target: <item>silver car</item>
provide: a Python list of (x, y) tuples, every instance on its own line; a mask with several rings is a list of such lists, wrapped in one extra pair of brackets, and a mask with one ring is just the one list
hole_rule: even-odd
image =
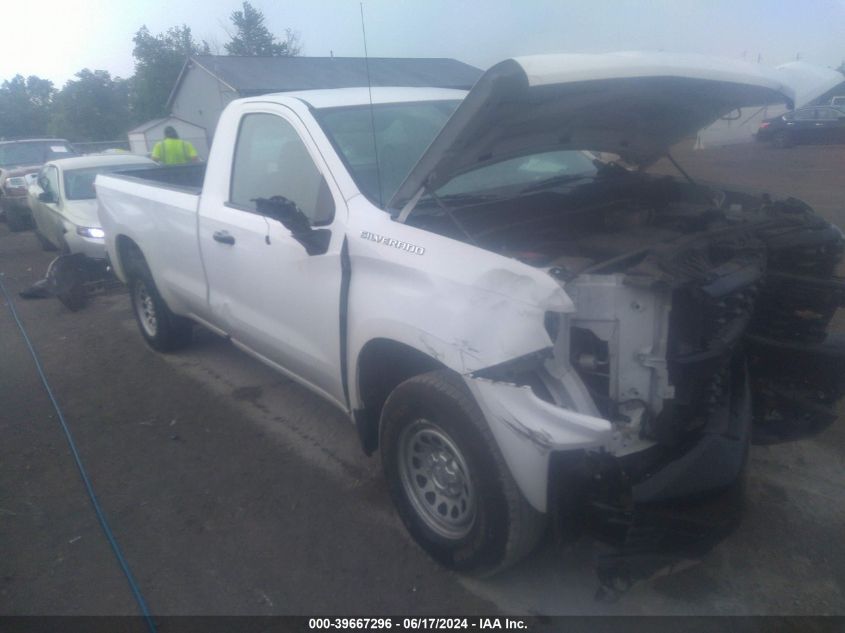
[(148, 168), (156, 164), (148, 158), (129, 154), (112, 155), (94, 155), (54, 160), (45, 164), (39, 173), (37, 180), (28, 187), (28, 201), (36, 227), (36, 234), (44, 250), (58, 249), (65, 253), (81, 253), (96, 259), (105, 259), (104, 236), (97, 214), (97, 205), (94, 181), (98, 173)]

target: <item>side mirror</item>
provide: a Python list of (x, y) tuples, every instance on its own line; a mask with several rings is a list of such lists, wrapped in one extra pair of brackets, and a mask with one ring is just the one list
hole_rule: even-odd
[(328, 249), (331, 233), (328, 229), (313, 229), (307, 217), (297, 206), (294, 202), (282, 196), (273, 196), (269, 198), (255, 198), (256, 210), (260, 213), (270, 218), (278, 221), (290, 231), (293, 238), (304, 246), (308, 255), (324, 254)]
[(54, 203), (55, 201), (53, 195), (49, 192), (44, 191), (38, 195), (38, 200), (45, 203)]

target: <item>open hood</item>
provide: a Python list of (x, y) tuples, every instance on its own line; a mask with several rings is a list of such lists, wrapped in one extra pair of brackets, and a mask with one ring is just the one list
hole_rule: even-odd
[(796, 93), (787, 85), (788, 74), (755, 64), (697, 56), (656, 53), (614, 53), (596, 55), (578, 54), (530, 56), (506, 60), (490, 68), (474, 86), (391, 199), (389, 207), (403, 222), (424, 190), (434, 191), (461, 173), (519, 155), (558, 150), (591, 150), (618, 154), (629, 163), (646, 165), (665, 154), (669, 147), (739, 107), (784, 103), (791, 107)]

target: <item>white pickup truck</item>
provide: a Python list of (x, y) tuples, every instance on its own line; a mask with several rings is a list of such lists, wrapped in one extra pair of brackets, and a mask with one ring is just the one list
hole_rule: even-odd
[(96, 187), (109, 256), (118, 277), (127, 282), (141, 334), (153, 348), (168, 352), (190, 342), (192, 324), (199, 323), (333, 403), (353, 420), (367, 454), (379, 448), (392, 497), (409, 532), (437, 561), (458, 571), (491, 572), (521, 558), (536, 544), (549, 516), (577, 517), (584, 504), (599, 503), (620, 508), (719, 489), (735, 481), (744, 464), (753, 420), (762, 439), (797, 437), (828, 425), (845, 387), (844, 347), (825, 332), (832, 315), (845, 300), (842, 280), (833, 276), (843, 251), (843, 234), (798, 200), (735, 192), (682, 177), (651, 176), (642, 169), (667, 154), (669, 147), (737, 107), (790, 101), (792, 94), (773, 71), (739, 63), (639, 54), (526, 57), (492, 67), (469, 93), (443, 89), (357, 88), (268, 95), (234, 101), (221, 114), (208, 164), (98, 176)]

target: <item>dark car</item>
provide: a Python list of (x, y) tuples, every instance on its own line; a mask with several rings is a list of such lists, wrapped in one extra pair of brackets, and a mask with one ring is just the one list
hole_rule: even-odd
[(41, 165), (50, 160), (77, 155), (72, 145), (64, 139), (21, 139), (23, 140), (0, 141), (0, 211), (4, 212), (8, 225), (12, 231), (21, 231), (31, 226), (32, 221), (27, 199), (27, 188), (26, 175), (39, 169)]
[(801, 108), (778, 117), (767, 119), (761, 123), (756, 136), (758, 141), (770, 142), (777, 147), (789, 147), (796, 144), (831, 143), (845, 143), (845, 109), (831, 106), (814, 106)]

